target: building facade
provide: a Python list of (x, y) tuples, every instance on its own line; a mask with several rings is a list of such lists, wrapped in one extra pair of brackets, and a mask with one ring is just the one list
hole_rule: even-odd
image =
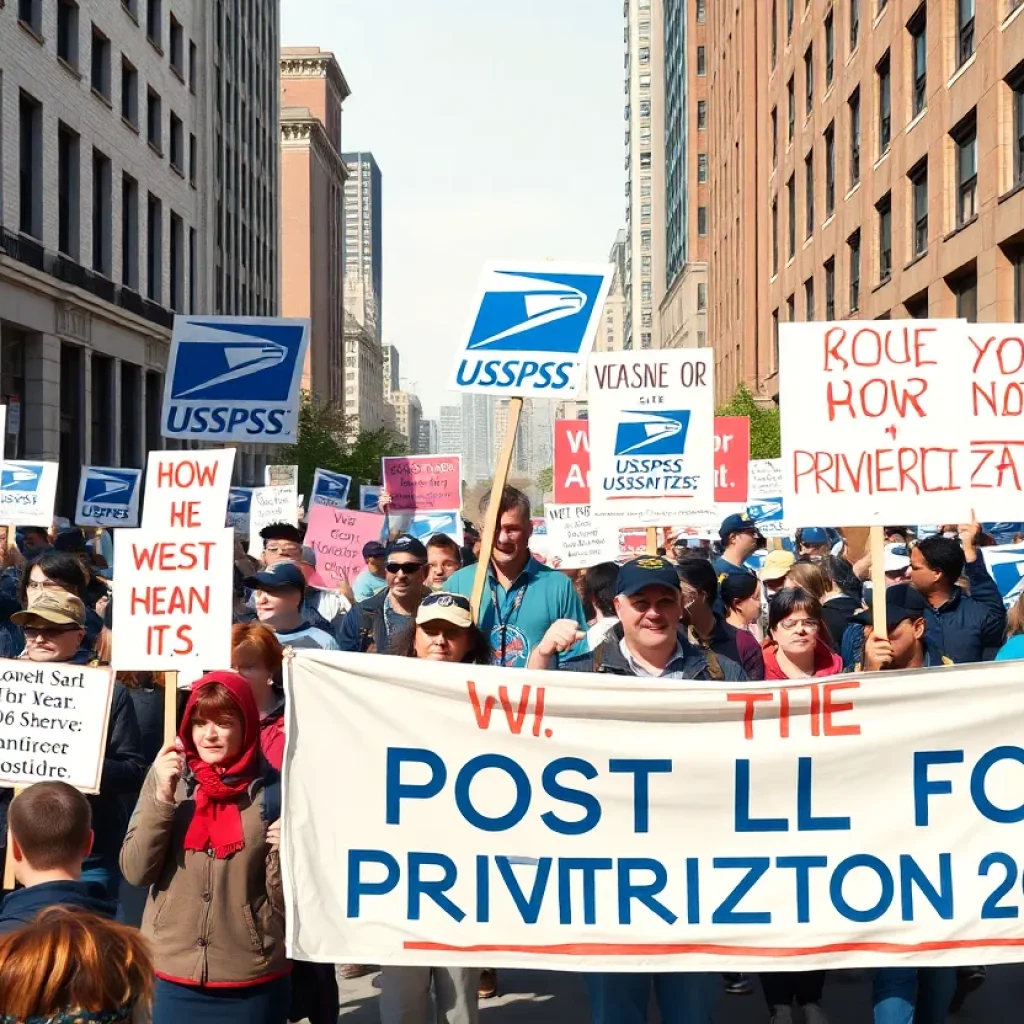
[(410, 453), (417, 453), (419, 441), (422, 415), (422, 408), (419, 398), (413, 393), (398, 390), (390, 392), (389, 403), (394, 408), (395, 422), (395, 432), (406, 442)]
[(385, 410), (390, 409), (385, 400), (382, 352), (372, 331), (357, 321), (355, 317), (346, 312), (344, 323), (344, 408), (348, 436), (353, 437), (363, 430), (372, 431), (387, 426), (394, 427), (393, 411), (389, 420)]
[(627, 236), (625, 230), (620, 230), (609, 254), (609, 261), (614, 267), (613, 279), (604, 308), (601, 323), (594, 344), (594, 351), (621, 351), (625, 344), (626, 301), (624, 288), (625, 268), (627, 260)]
[(469, 486), (490, 480), (494, 470), (493, 438), (494, 434), (494, 409), (495, 399), (488, 395), (466, 393), (462, 395), (462, 416), (464, 471), (464, 479)]
[(383, 388), (385, 396), (391, 392), (400, 390), (401, 386), (400, 359), (400, 353), (396, 346), (385, 344), (382, 348), (382, 358), (384, 378)]
[(431, 419), (421, 419), (419, 426), (416, 454), (425, 455), (439, 454), (439, 440), (438, 421)]
[(438, 451), (442, 454), (463, 454), (463, 412), (461, 406), (440, 406), (439, 424)]
[(351, 152), (343, 155), (350, 172), (345, 191), (345, 277), (346, 307), (360, 323), (368, 326), (374, 331), (379, 345), (382, 337), (382, 175), (371, 152)]
[(310, 319), (310, 341), (302, 377), (303, 389), (334, 405), (343, 403), (345, 313), (343, 297), (343, 216), (345, 183), (348, 173), (341, 155), (342, 104), (351, 91), (333, 55), (316, 47), (283, 48), (280, 63), (281, 85), (282, 279), (282, 315)]
[(205, 20), (186, 2), (84, 0), (79, 4), (23, 0), (0, 8), (0, 389), (8, 410), (7, 456), (59, 460), (58, 514), (72, 514), (82, 464), (143, 466), (147, 449), (163, 447), (159, 422), (173, 312), (206, 311), (209, 297), (203, 246), (206, 234), (201, 153), (207, 127), (202, 85)]

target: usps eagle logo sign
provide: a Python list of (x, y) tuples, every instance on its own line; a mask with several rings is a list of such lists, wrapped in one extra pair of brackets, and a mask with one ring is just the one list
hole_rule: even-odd
[(351, 481), (350, 476), (317, 468), (315, 475), (310, 505), (325, 505), (336, 508), (346, 508)]
[(19, 526), (52, 526), (58, 471), (57, 462), (8, 461), (3, 463), (0, 475), (0, 521)]
[(75, 521), (80, 526), (134, 527), (138, 526), (138, 516), (141, 469), (86, 466), (82, 470)]
[(417, 513), (413, 517), (409, 527), (409, 534), (425, 542), (434, 536), (440, 534), (450, 537), (461, 546), (463, 542), (463, 525), (460, 511), (444, 512)]
[(450, 387), (454, 390), (489, 394), (567, 397), (577, 394), (585, 361), (592, 346), (613, 275), (613, 266), (551, 263), (489, 264), (484, 270), (472, 310), (471, 320), (457, 354)]
[(162, 431), (163, 437), (223, 442), (292, 443), (296, 440), (301, 381), (309, 337), (309, 321), (300, 319), (176, 316), (166, 380)]
[(686, 441), (690, 418), (690, 411), (655, 412), (640, 410), (626, 410), (621, 413), (617, 429), (614, 455), (619, 456), (681, 456), (685, 453)]

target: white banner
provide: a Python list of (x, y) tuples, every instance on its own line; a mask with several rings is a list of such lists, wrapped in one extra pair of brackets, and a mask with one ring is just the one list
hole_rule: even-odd
[(42, 781), (63, 781), (86, 793), (99, 793), (113, 685), (113, 674), (110, 669), (20, 660), (0, 660), (0, 787), (23, 787)]
[[(317, 962), (515, 967), (622, 971), (777, 970), (1014, 962), (1024, 958), (1021, 828), (1024, 821), (1024, 718), (1018, 665), (1002, 663), (818, 680), (781, 689), (758, 683), (719, 687), (686, 681), (550, 673), (305, 651), (295, 657), (288, 689), (283, 846), (289, 956)], [(339, 791), (338, 779), (359, 780)]]
[(298, 523), (298, 498), (295, 490), (287, 486), (272, 486), (252, 489), (250, 506), (249, 529), (250, 538), (249, 553), (257, 558), (262, 555), (264, 544), (259, 532), (271, 524), (285, 523), (296, 527)]
[(48, 529), (52, 526), (59, 467), (57, 462), (23, 460), (19, 461), (3, 461), (0, 473), (0, 523), (18, 526), (40, 526)]
[(225, 522), (235, 454), (235, 448), (175, 451), (152, 450), (149, 454), (146, 472), (142, 527), (148, 529), (172, 528), (181, 529), (220, 528)]
[(576, 569), (587, 568), (604, 562), (615, 561), (620, 557), (619, 534), (622, 518), (615, 516), (593, 517), (590, 505), (549, 505), (544, 506), (547, 528), (546, 554), (552, 564), (559, 569)]

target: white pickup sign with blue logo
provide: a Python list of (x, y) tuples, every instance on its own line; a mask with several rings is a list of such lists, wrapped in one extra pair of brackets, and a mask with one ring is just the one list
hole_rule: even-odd
[(59, 466), (57, 462), (33, 461), (4, 461), (0, 470), (0, 523), (21, 526), (42, 526), (48, 528), (52, 527)]
[(75, 520), (77, 526), (118, 527), (138, 527), (141, 469), (85, 466), (81, 474)]
[(296, 440), (302, 375), (309, 338), (309, 320), (247, 317), (176, 316), (165, 385), (162, 436), (175, 439), (196, 439), (214, 442), (292, 443)]
[(237, 535), (247, 537), (249, 533), (250, 514), (252, 498), (252, 488), (242, 487), (233, 487), (229, 489), (226, 521), (226, 525), (234, 529)]
[(360, 511), (367, 512), (379, 512), (379, 497), (383, 490), (382, 486), (372, 485), (360, 485), (360, 500), (359, 505)]
[(330, 507), (342, 509), (347, 507), (347, 501), (352, 478), (344, 474), (317, 468), (315, 472), (312, 493), (310, 499), (310, 509), (315, 505), (325, 505)]
[(414, 514), (406, 532), (426, 543), (431, 537), (440, 534), (450, 537), (461, 547), (464, 542), (463, 521), (459, 510), (450, 512), (426, 512)]
[(612, 265), (543, 262), (537, 263), (491, 263), (485, 267), (475, 300), (471, 321), (458, 349), (450, 385), (456, 391), (503, 395), (569, 397), (575, 394), (581, 384), (585, 362), (593, 344), (613, 276)]

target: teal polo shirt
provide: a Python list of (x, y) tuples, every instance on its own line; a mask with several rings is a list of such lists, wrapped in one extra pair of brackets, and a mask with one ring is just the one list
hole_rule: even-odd
[[(543, 638), (550, 626), (559, 619), (574, 619), (585, 633), (587, 628), (582, 604), (571, 581), (564, 574), (540, 563), (531, 556), (522, 572), (507, 591), (498, 583), (492, 566), (488, 566), (487, 580), (483, 592), (479, 625), (487, 640), (491, 653), (491, 664), (507, 667), (526, 667), (531, 653)], [(476, 570), (476, 565), (459, 570), (443, 586), (442, 590), (471, 597)], [(560, 660), (587, 652), (586, 640), (561, 656)]]

